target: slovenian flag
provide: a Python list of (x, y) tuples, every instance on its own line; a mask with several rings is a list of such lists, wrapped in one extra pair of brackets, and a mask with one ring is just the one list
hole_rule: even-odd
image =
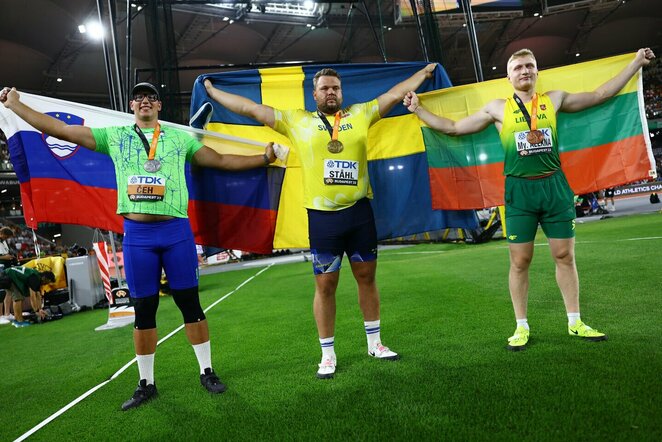
[[(0, 127), (8, 138), (10, 157), (20, 183), (25, 222), (29, 227), (36, 228), (39, 222), (78, 224), (122, 233), (123, 229), (122, 218), (116, 214), (117, 189), (113, 164), (109, 156), (60, 140), (36, 130), (5, 108), (0, 105)], [(186, 166), (187, 183), (189, 190), (189, 216), (197, 244), (261, 253), (271, 253), (283, 170), (277, 162), (275, 167), (263, 168), (239, 172), (231, 172)], [(35, 110), (46, 113), (67, 123), (97, 127), (134, 125), (134, 116), (128, 114), (50, 98), (21, 93), (21, 100)], [(221, 153), (252, 155), (263, 153), (265, 144), (207, 132), (162, 121), (163, 127), (175, 127), (188, 133)]]
[[(207, 95), (203, 82), (208, 77), (218, 89), (246, 97), (256, 102), (281, 109), (300, 109), (315, 110), (312, 80), (316, 72), (325, 67), (334, 68), (341, 76), (345, 106), (374, 99), (424, 67), (426, 63), (408, 63), (325, 65), (310, 65), (237, 71), (201, 76), (194, 83), (191, 108), (191, 126), (263, 142), (273, 141), (289, 147), (289, 140), (271, 129), (249, 118), (234, 114), (211, 100)], [(368, 136), (368, 170), (374, 195), (373, 204), (379, 240), (441, 230), (448, 227), (477, 228), (477, 223), (474, 211), (447, 211), (433, 210), (425, 148), (417, 118), (408, 112), (400, 103), (370, 129)], [(307, 215), (303, 205), (303, 198), (300, 160), (294, 150), (290, 150), (279, 203), (274, 248), (308, 247)], [(438, 66), (432, 79), (425, 81), (419, 90), (421, 92), (450, 87), (450, 82), (442, 67)]]
[[(557, 113), (558, 141), (562, 167), (575, 194), (582, 194), (654, 177), (655, 169), (644, 106), (641, 73), (637, 73), (616, 96), (601, 105), (576, 113)], [(503, 151), (496, 128), (492, 125), (480, 133), (458, 137), (450, 137), (433, 130), (421, 123), (427, 154), (433, 205), (436, 209), (475, 209), (503, 205), (504, 198)], [(433, 113), (458, 120), (476, 112), (491, 100), (512, 95), (512, 87), (505, 78), (432, 92), (421, 96), (422, 103)], [(574, 93), (594, 90), (620, 72), (633, 58), (634, 53), (539, 72), (537, 91), (563, 90)]]

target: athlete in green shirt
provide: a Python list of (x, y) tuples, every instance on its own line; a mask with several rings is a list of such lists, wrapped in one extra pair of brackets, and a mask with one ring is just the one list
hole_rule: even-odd
[(287, 136), (302, 161), (304, 205), (308, 210), (309, 237), (315, 278), (315, 291), (313, 307), (322, 353), (317, 378), (326, 379), (334, 376), (336, 368), (336, 356), (334, 348), (335, 311), (335, 296), (343, 254), (347, 254), (358, 289), (359, 304), (363, 314), (369, 355), (382, 360), (395, 360), (400, 356), (381, 343), (380, 330), (380, 302), (376, 282), (377, 240), (374, 216), (368, 198), (372, 198), (367, 167), (367, 144), (368, 128), (391, 110), (405, 95), (407, 91), (416, 89), (431, 76), (436, 64), (430, 64), (370, 102), (356, 104), (343, 108), (343, 95), (340, 76), (335, 70), (327, 68), (317, 72), (313, 79), (313, 94), (318, 108), (313, 112), (302, 109), (281, 110), (257, 103), (247, 98), (216, 89), (209, 80), (204, 81), (209, 96), (233, 112), (250, 117)]
[(139, 406), (157, 395), (153, 370), (157, 339), (156, 316), (159, 300), (158, 293), (162, 267), (166, 273), (174, 300), (183, 315), (187, 337), (192, 345), (200, 366), (200, 382), (211, 393), (222, 393), (226, 388), (212, 369), (208, 326), (198, 298), (197, 258), (193, 236), (187, 217), (188, 193), (184, 176), (184, 165), (188, 160), (199, 166), (228, 170), (244, 170), (265, 166), (276, 160), (272, 142), (266, 146), (264, 155), (246, 156), (222, 155), (180, 131), (169, 127), (161, 127), (157, 117), (162, 105), (158, 90), (150, 83), (140, 83), (133, 87), (131, 105), (135, 118), (135, 125), (126, 127), (98, 128), (67, 124), (30, 108), (20, 101), (19, 93), (14, 89), (5, 88), (0, 93), (0, 102), (38, 130), (60, 139), (109, 155), (113, 161), (117, 178), (118, 205), (117, 212), (125, 218), (123, 247), (127, 279), (136, 314), (134, 334), (134, 341), (140, 377), (139, 384), (132, 397), (121, 406), (124, 411)]
[[(529, 279), (528, 272), (533, 255), (535, 234), (539, 223), (548, 238), (549, 247), (556, 265), (556, 278), (563, 297), (568, 318), (568, 334), (594, 341), (606, 340), (606, 335), (591, 328), (580, 320), (578, 278), (575, 257), (573, 192), (561, 170), (556, 135), (556, 112), (577, 112), (604, 102), (618, 93), (641, 67), (648, 65), (656, 55), (648, 48), (638, 50), (634, 59), (624, 70), (592, 92), (572, 93), (556, 90), (541, 94), (535, 93), (538, 74), (536, 59), (530, 50), (523, 49), (514, 53), (507, 62), (507, 77), (514, 90), (513, 98), (492, 100), (478, 112), (456, 122), (433, 114), (424, 108), (414, 92), (409, 92), (402, 103), (430, 127), (446, 134), (456, 136), (477, 133), (494, 124), (499, 132), (505, 152), (504, 172), (506, 176), (505, 206), (510, 258), (509, 286), (517, 324), (515, 334), (508, 339), (508, 349), (515, 351), (525, 349), (529, 338), (529, 328), (527, 320), (527, 306)], [(529, 120), (518, 118), (525, 114), (529, 114)], [(514, 109), (519, 109), (521, 113), (515, 114)], [(538, 127), (534, 127), (534, 116)]]
[(18, 328), (31, 325), (29, 321), (24, 321), (22, 305), (24, 298), (29, 298), (33, 310), (40, 319), (44, 319), (46, 314), (42, 308), (42, 299), (41, 286), (55, 281), (55, 277), (53, 273), (49, 271), (40, 272), (31, 268), (23, 266), (16, 266), (4, 269), (4, 274), (9, 284), (6, 288), (6, 296), (11, 298), (13, 302), (15, 320), (13, 321), (13, 325)]

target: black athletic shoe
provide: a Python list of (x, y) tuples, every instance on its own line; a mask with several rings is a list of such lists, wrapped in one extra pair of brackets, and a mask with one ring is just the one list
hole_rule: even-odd
[(206, 368), (204, 374), (200, 374), (200, 380), (201, 384), (205, 387), (208, 392), (217, 394), (222, 393), (226, 391), (226, 387), (215, 373), (211, 368)]
[(139, 381), (139, 385), (133, 394), (132, 398), (122, 404), (122, 410), (125, 411), (130, 409), (135, 408), (143, 404), (156, 397), (158, 393), (155, 384), (151, 384), (147, 385), (146, 381), (147, 380), (143, 379)]

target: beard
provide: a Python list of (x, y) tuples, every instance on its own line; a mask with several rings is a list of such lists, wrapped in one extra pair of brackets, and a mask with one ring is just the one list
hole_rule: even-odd
[(336, 99), (335, 104), (327, 104), (329, 103), (325, 101), (323, 102), (318, 102), (318, 109), (322, 112), (326, 114), (334, 114), (340, 110), (341, 108), (342, 103), (340, 100)]

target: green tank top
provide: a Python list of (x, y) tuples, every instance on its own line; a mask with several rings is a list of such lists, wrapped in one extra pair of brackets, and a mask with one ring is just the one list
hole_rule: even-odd
[[(177, 129), (162, 126), (155, 155), (161, 166), (157, 172), (147, 172), (144, 165), (148, 159), (148, 155), (140, 138), (134, 130), (134, 126), (119, 126), (121, 127), (92, 128), (92, 133), (96, 142), (96, 151), (110, 156), (114, 164), (116, 176), (118, 198), (117, 214), (136, 213), (170, 216), (180, 218), (188, 218), (188, 192), (185, 175), (186, 161), (190, 162), (194, 155), (204, 145), (186, 133)], [(154, 129), (142, 129), (149, 145), (151, 142)]]
[[(558, 170), (561, 166), (559, 154), (556, 127), (556, 113), (551, 99), (545, 94), (538, 94), (538, 129), (543, 133), (543, 141), (537, 144), (532, 144), (527, 141), (527, 134), (530, 130), (525, 118), (514, 99), (510, 97), (506, 99), (500, 137), (505, 152), (504, 169), (504, 176), (529, 177), (545, 175)], [(531, 102), (524, 104), (527, 111), (531, 114)]]

